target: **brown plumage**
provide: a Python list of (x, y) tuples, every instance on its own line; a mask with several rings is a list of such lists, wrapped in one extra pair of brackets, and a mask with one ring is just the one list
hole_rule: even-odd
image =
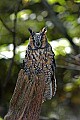
[(51, 99), (53, 95), (54, 96), (56, 89), (55, 71), (55, 65), (54, 54), (50, 45), (47, 41), (46, 34), (46, 28), (43, 28), (41, 32), (39, 33), (34, 33), (30, 28), (29, 30), (31, 34), (28, 46), (26, 52), (25, 58), (23, 64), (24, 62), (24, 68), (20, 70), (17, 81), (16, 85), (12, 98), (10, 102), (9, 110), (7, 114), (4, 118), (4, 120), (39, 120), (39, 118), (42, 102), (48, 99)]

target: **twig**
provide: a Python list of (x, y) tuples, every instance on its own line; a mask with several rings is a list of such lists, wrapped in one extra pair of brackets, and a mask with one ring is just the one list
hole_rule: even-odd
[(62, 69), (66, 68), (64, 69), (76, 70), (80, 71), (80, 66), (74, 65), (65, 66), (63, 65), (56, 65), (56, 67), (60, 68), (64, 68)]
[(47, 117), (40, 116), (40, 119), (38, 120), (49, 120), (49, 118)]
[(42, 0), (42, 2), (47, 9), (51, 18), (52, 21), (59, 30), (64, 36), (65, 37), (68, 39), (73, 48), (76, 53), (79, 53), (79, 47), (76, 45), (74, 43), (72, 39), (68, 34), (65, 27), (64, 26), (58, 17), (56, 16), (54, 11), (53, 10), (52, 6), (48, 4), (49, 3), (45, 0)]
[(13, 34), (13, 32), (6, 24), (0, 16), (0, 20), (4, 26), (9, 32)]
[(50, 118), (42, 116), (41, 115), (39, 120), (59, 120), (56, 118)]

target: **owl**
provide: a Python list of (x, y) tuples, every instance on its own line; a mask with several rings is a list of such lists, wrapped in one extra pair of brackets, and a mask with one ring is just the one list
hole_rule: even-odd
[(39, 120), (40, 110), (41, 112), (41, 106), (43, 102), (52, 98), (52, 96), (54, 96), (56, 91), (56, 87), (55, 70), (55, 64), (54, 53), (51, 46), (48, 42), (46, 34), (47, 30), (47, 29), (45, 26), (39, 33), (33, 32), (33, 30), (29, 28), (28, 31), (29, 29), (30, 34), (29, 43), (27, 47), (26, 52), (25, 58), (23, 61), (23, 69), (21, 69), (18, 75), (18, 77), (15, 89), (10, 102), (9, 109), (7, 114), (4, 118), (4, 120)]

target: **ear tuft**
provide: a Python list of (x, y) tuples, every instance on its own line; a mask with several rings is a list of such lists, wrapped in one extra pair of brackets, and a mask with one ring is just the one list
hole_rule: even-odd
[(34, 33), (31, 28), (28, 28), (29, 31), (32, 37), (33, 36), (35, 35), (35, 31)]
[(31, 36), (33, 32), (31, 28), (28, 28), (28, 31), (30, 32)]
[(42, 33), (45, 34), (47, 31), (47, 26), (42, 29)]

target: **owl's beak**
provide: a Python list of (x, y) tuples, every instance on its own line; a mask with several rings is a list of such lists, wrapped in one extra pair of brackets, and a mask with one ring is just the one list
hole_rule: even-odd
[(41, 46), (41, 42), (35, 42), (35, 47), (40, 48)]

